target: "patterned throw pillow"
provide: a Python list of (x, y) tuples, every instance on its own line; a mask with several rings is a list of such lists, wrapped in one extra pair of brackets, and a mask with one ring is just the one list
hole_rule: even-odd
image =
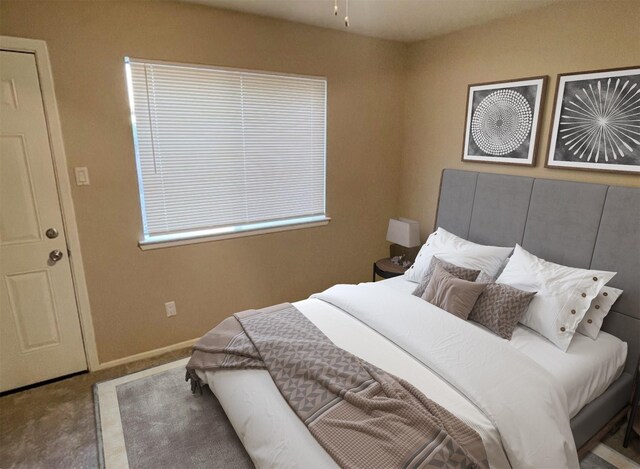
[(431, 261), (420, 282), (413, 292), (414, 296), (422, 297), (431, 278), (437, 266), (439, 265), (446, 271), (458, 278), (469, 281), (475, 281), (481, 271), (458, 266), (442, 260), (434, 256)]
[(495, 283), (495, 279), (483, 272), (478, 276), (476, 281), (488, 284), (484, 291), (479, 297), (470, 314), (468, 319), (483, 325), (496, 334), (505, 339), (510, 340), (514, 330), (522, 316), (527, 309), (536, 292), (529, 292), (520, 290), (505, 284)]
[(487, 284), (460, 279), (446, 271), (441, 265), (437, 265), (429, 283), (422, 297), (426, 301), (462, 319), (466, 320), (469, 316), (470, 312), (485, 288)]

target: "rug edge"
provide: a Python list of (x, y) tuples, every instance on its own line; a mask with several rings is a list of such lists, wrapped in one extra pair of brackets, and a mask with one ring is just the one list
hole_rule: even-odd
[(104, 450), (104, 446), (102, 430), (102, 424), (100, 412), (99, 403), (98, 383), (94, 383), (92, 386), (95, 424), (96, 438), (98, 449), (97, 453), (98, 459), (98, 467), (101, 469), (105, 469)]

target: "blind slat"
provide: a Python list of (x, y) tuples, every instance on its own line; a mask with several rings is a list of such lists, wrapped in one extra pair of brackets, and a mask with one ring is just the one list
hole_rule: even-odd
[(142, 205), (145, 237), (222, 227), (237, 226), (325, 215), (325, 161), (326, 79), (211, 68), (191, 65), (149, 63), (127, 59), (126, 65)]

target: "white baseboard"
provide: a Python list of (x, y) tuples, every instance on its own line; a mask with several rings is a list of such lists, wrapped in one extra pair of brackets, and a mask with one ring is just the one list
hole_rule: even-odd
[(150, 358), (169, 352), (192, 346), (200, 339), (196, 338), (164, 347), (151, 350), (137, 354), (106, 362), (100, 364), (90, 371), (97, 371), (121, 365), (140, 360)]

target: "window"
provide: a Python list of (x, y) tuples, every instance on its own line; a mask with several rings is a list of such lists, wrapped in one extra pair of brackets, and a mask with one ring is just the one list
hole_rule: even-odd
[(140, 246), (194, 238), (237, 235), (258, 230), (269, 230), (328, 221), (325, 212), (325, 159), (326, 79), (179, 64), (159, 63), (126, 58), (125, 62), (137, 165), (144, 233)]

